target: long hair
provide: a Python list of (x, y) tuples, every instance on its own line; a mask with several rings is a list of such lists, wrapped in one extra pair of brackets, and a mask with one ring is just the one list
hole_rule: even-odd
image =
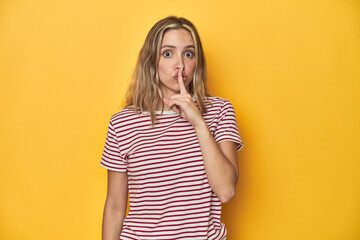
[(165, 32), (169, 30), (182, 29), (189, 31), (193, 39), (195, 47), (195, 53), (196, 65), (193, 77), (191, 82), (189, 85), (189, 93), (194, 97), (201, 112), (206, 113), (205, 99), (208, 95), (206, 84), (206, 64), (203, 50), (199, 35), (194, 25), (188, 20), (184, 18), (179, 18), (174, 16), (170, 16), (159, 21), (151, 28), (139, 53), (138, 58), (130, 86), (127, 92), (125, 107), (133, 108), (137, 115), (138, 113), (146, 111), (150, 113), (152, 125), (156, 124), (156, 108), (160, 101), (162, 108), (162, 112), (164, 109), (163, 96), (159, 86), (160, 81), (158, 71), (158, 65), (160, 57), (160, 51), (161, 45)]

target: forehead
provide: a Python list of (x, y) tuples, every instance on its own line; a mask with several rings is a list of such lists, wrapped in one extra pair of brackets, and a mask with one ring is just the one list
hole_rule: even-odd
[(190, 45), (194, 45), (194, 42), (190, 32), (184, 29), (173, 29), (166, 31), (163, 37), (162, 44), (163, 45), (171, 45), (175, 46)]

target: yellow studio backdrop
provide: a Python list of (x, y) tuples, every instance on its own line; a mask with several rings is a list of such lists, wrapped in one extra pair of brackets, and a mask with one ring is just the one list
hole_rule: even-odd
[(161, 1), (77, 0), (51, 1), (1, 0), (0, 5), (1, 156), (0, 169), (0, 239), (37, 239), (100, 239), (102, 215), (106, 192), (106, 170), (99, 166), (110, 116), (120, 110), (137, 55), (148, 31), (156, 21), (169, 15), (183, 16), (194, 22), (200, 32), (208, 63), (209, 85), (211, 94), (229, 99), (235, 107), (240, 133), (245, 145), (239, 153), (240, 175), (236, 197), (223, 207), (223, 220), (228, 228), (228, 240), (360, 240), (360, 126), (360, 4), (358, 0), (295, 1), (290, 0), (214, 1), (205, 0)]

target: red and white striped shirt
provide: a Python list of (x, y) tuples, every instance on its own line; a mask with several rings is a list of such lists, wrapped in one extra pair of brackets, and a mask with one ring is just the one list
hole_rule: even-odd
[[(226, 226), (220, 221), (221, 211), (221, 202), (210, 187), (205, 171), (202, 154), (196, 133), (192, 125), (177, 113), (173, 111), (156, 111), (157, 123), (152, 127), (149, 113), (145, 112), (138, 115), (132, 110), (126, 108), (111, 116), (105, 146), (100, 165), (110, 170), (128, 173), (128, 186), (130, 198), (130, 209), (124, 221), (123, 228), (120, 239), (146, 239), (150, 240), (171, 239), (189, 239), (194, 240), (199, 239), (226, 239)], [(237, 150), (241, 149), (243, 145), (238, 131), (234, 109), (228, 100), (218, 97), (208, 97), (206, 101), (207, 112), (203, 116), (216, 142), (231, 141), (237, 143)]]

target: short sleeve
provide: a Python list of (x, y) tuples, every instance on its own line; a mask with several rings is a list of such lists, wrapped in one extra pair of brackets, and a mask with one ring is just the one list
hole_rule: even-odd
[(105, 168), (109, 170), (120, 172), (126, 172), (127, 170), (127, 162), (122, 156), (118, 139), (113, 125), (111, 121), (110, 119), (110, 121), (105, 144), (100, 165)]
[(243, 143), (239, 134), (236, 118), (235, 111), (231, 103), (227, 100), (225, 100), (220, 110), (218, 122), (214, 135), (215, 141), (218, 143), (224, 141), (231, 141), (236, 143), (237, 144), (237, 148), (238, 152), (243, 146)]

